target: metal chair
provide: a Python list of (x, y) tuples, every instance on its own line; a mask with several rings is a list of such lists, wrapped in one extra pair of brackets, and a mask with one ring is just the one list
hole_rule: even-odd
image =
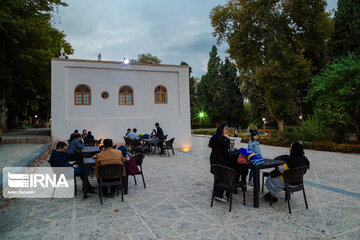
[[(117, 191), (117, 195), (119, 195), (119, 190), (120, 188), (121, 192), (122, 201), (124, 201), (123, 195), (124, 193), (124, 188), (122, 178), (123, 169), (123, 165), (121, 164), (105, 164), (107, 165), (103, 165), (99, 166), (98, 170), (99, 180), (99, 193), (100, 203), (103, 204), (102, 197), (102, 187), (105, 186), (118, 186)], [(104, 182), (104, 179), (116, 179), (116, 180), (109, 182)]]
[(291, 211), (290, 200), (291, 199), (290, 194), (291, 193), (302, 190), (306, 207), (308, 210), (308, 206), (304, 187), (303, 181), (303, 177), (307, 170), (307, 166), (303, 166), (305, 167), (301, 167), (287, 170), (283, 174), (283, 176), (285, 184), (285, 189), (284, 187), (285, 193), (285, 199), (288, 203), (289, 212), (291, 215)]
[(143, 182), (144, 186), (145, 189), (146, 187), (146, 186), (143, 173), (142, 164), (145, 157), (145, 155), (141, 153), (142, 154), (138, 154), (133, 157), (138, 167), (139, 165), (140, 169), (134, 176), (134, 177), (135, 185), (137, 185), (136, 177), (135, 176), (137, 175), (141, 175), (142, 177)]
[(236, 172), (234, 169), (220, 165), (214, 164), (212, 166), (211, 164), (212, 172), (214, 175), (214, 183), (212, 196), (211, 203), (211, 208), (213, 205), (214, 195), (215, 189), (222, 190), (226, 190), (230, 192), (229, 207), (229, 212), (231, 212), (232, 203), (233, 191), (234, 190), (238, 188), (242, 188), (243, 193), (244, 205), (246, 205), (245, 192), (245, 186), (243, 182), (241, 182), (235, 183)]
[(160, 146), (160, 148), (167, 151), (168, 155), (169, 156), (170, 156), (169, 151), (170, 150), (172, 150), (173, 155), (175, 155), (174, 148), (173, 150), (173, 145), (175, 138), (173, 138), (169, 140), (164, 142), (165, 144)]

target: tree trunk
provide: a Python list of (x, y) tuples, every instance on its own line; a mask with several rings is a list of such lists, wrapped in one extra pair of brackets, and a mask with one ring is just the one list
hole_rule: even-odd
[(3, 132), (7, 130), (6, 113), (5, 97), (1, 97), (3, 98), (0, 98), (0, 130), (1, 128)]
[(353, 119), (354, 124), (356, 132), (357, 138), (357, 142), (360, 142), (360, 130), (359, 125), (356, 119)]
[(278, 126), (279, 130), (283, 130), (284, 128), (284, 119), (279, 119), (278, 122)]

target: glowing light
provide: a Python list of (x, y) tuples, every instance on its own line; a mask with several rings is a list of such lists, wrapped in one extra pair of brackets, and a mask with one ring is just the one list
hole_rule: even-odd
[(124, 64), (129, 64), (130, 61), (128, 60), (130, 59), (124, 58), (123, 61)]
[(300, 115), (299, 117), (300, 121), (302, 119), (302, 115)]
[(265, 122), (267, 120), (264, 118), (262, 118), (263, 122)]
[(39, 117), (37, 116), (39, 115), (35, 115), (35, 118)]
[(198, 114), (198, 118), (201, 119), (203, 119), (207, 117), (207, 114), (204, 112), (199, 112)]
[(187, 152), (191, 151), (191, 147), (185, 147), (180, 149), (183, 150), (181, 151)]

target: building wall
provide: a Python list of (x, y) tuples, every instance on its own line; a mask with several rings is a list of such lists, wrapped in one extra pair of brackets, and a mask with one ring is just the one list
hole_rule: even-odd
[[(189, 68), (182, 66), (133, 64), (126, 65), (119, 62), (110, 62), (58, 59), (52, 59), (52, 106), (51, 110), (52, 120), (52, 137), (54, 141), (68, 139), (75, 128), (81, 131), (85, 129), (90, 130), (96, 138), (111, 138), (116, 142), (123, 142), (123, 137), (127, 128), (137, 128), (139, 133), (151, 133), (155, 122), (159, 122), (164, 131), (168, 135), (168, 139), (175, 137), (174, 146), (180, 148), (191, 148), (190, 104), (189, 99)], [(87, 84), (91, 89), (91, 105), (74, 105), (74, 89), (79, 84)], [(119, 88), (124, 85), (130, 85), (134, 91), (134, 105), (119, 105)], [(167, 88), (168, 96), (168, 104), (154, 104), (154, 88), (160, 84)], [(102, 91), (106, 91), (110, 94), (106, 100), (101, 97)]]

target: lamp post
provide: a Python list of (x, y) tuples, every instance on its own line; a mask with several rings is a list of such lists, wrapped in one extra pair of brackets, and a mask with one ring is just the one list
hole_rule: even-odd
[(266, 119), (264, 118), (262, 118), (263, 122), (264, 136), (265, 134), (265, 129)]

